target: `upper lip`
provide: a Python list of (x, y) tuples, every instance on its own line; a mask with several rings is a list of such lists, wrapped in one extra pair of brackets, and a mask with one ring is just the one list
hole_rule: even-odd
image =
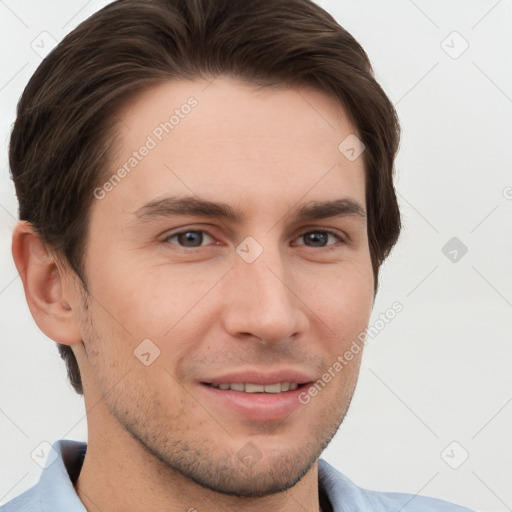
[(218, 385), (224, 383), (234, 384), (235, 383), (248, 383), (264, 385), (268, 385), (286, 382), (302, 384), (310, 382), (315, 379), (301, 371), (290, 369), (282, 369), (284, 370), (264, 371), (255, 371), (257, 370), (230, 372), (222, 375), (209, 378), (201, 379), (201, 383)]

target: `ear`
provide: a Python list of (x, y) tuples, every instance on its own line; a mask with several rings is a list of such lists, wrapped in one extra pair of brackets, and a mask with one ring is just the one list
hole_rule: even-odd
[(73, 287), (68, 284), (73, 279), (71, 275), (66, 275), (57, 265), (54, 258), (29, 222), (20, 221), (14, 231), (12, 241), (12, 253), (16, 267), (23, 283), (26, 299), (33, 318), (39, 327), (48, 337), (61, 344), (72, 345), (83, 342), (75, 313), (70, 304), (79, 305), (77, 294)]

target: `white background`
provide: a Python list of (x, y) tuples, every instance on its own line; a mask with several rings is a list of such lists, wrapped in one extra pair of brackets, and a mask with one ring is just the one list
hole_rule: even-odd
[[(504, 512), (512, 509), (512, 347), (512, 271), (512, 121), (512, 2), (508, 0), (387, 0), (320, 1), (362, 45), (370, 56), (378, 80), (395, 104), (402, 122), (403, 136), (397, 164), (397, 185), (404, 223), (403, 237), (384, 267), (372, 322), (396, 300), (403, 304), (403, 311), (368, 343), (357, 391), (349, 415), (335, 438), (323, 457), (361, 486), (377, 490), (402, 491), (440, 497), (481, 511)], [(36, 483), (41, 470), (29, 455), (42, 442), (64, 438), (87, 440), (84, 404), (67, 382), (65, 368), (54, 343), (39, 332), (26, 306), (22, 285), (10, 256), (10, 239), (17, 215), (17, 205), (8, 169), (7, 144), (18, 98), (41, 59), (30, 45), (44, 31), (58, 40), (107, 1), (54, 1), (50, 2), (2, 0), (0, 6), (2, 72), (0, 80), (2, 151), (0, 169), (0, 503), (4, 503)], [(467, 254), (454, 263), (440, 250), (454, 235), (469, 248)], [(452, 469), (440, 455), (452, 441), (445, 460), (456, 466), (468, 452), (469, 458), (457, 469)], [(455, 59), (465, 45), (470, 47)]]

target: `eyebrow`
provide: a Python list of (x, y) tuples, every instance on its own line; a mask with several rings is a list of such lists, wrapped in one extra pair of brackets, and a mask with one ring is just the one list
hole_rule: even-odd
[[(235, 223), (239, 223), (245, 220), (246, 216), (240, 211), (223, 202), (215, 202), (192, 196), (188, 197), (168, 197), (152, 201), (142, 206), (134, 212), (137, 219), (145, 221), (160, 217), (166, 217), (178, 215), (195, 216), (204, 216), (227, 220)], [(362, 221), (366, 222), (366, 213), (364, 207), (358, 202), (349, 198), (345, 198), (327, 201), (313, 201), (306, 203), (286, 214), (297, 221), (311, 220), (335, 217), (355, 217)]]

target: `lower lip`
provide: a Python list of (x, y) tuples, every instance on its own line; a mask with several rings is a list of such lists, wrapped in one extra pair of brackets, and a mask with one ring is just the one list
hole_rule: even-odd
[(300, 386), (296, 389), (285, 392), (275, 393), (252, 393), (230, 390), (221, 390), (205, 384), (200, 384), (203, 391), (208, 397), (225, 406), (248, 419), (256, 421), (270, 421), (283, 419), (297, 409), (301, 404), (298, 397), (303, 390), (307, 388), (307, 384)]

